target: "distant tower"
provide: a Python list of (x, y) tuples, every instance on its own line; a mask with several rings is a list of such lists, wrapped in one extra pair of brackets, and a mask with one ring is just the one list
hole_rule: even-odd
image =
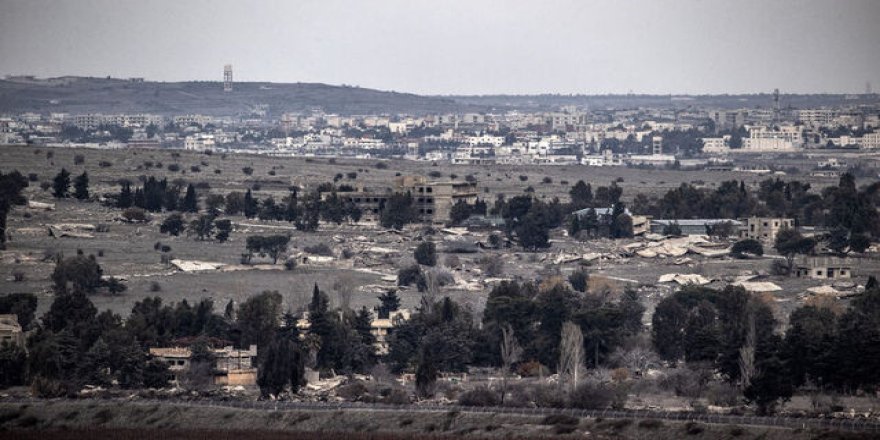
[(663, 138), (660, 136), (653, 136), (652, 139), (652, 149), (653, 155), (661, 155), (662, 153), (662, 142)]
[(231, 92), (233, 88), (233, 73), (231, 64), (224, 65), (224, 76), (223, 74), (224, 82), (224, 92)]
[(775, 88), (773, 94), (773, 121), (774, 123), (778, 121), (780, 117), (779, 96), (779, 88)]
[(870, 81), (867, 81), (865, 87), (865, 93), (866, 95), (870, 95), (873, 93), (872, 90), (872, 85)]

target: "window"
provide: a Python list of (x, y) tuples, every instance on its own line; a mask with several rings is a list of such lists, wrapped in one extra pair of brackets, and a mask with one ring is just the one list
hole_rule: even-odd
[(425, 190), (427, 191), (425, 192), (432, 193), (433, 188), (432, 187), (429, 187)]
[(816, 273), (817, 276), (821, 276), (823, 272), (822, 270), (817, 270)]

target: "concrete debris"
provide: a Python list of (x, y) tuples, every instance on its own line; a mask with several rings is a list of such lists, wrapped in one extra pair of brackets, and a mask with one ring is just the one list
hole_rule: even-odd
[(398, 251), (393, 249), (375, 246), (371, 247), (365, 248), (365, 252), (375, 254), (390, 255), (399, 253)]
[(557, 265), (569, 263), (574, 262), (581, 260), (582, 256), (575, 254), (558, 254), (554, 260), (553, 263)]
[(759, 293), (774, 292), (783, 290), (782, 288), (774, 283), (770, 282), (761, 282), (741, 281), (739, 282), (732, 283), (732, 285), (742, 287), (747, 291), (754, 293)]
[(590, 253), (586, 253), (581, 256), (582, 260), (590, 262), (590, 261), (594, 261), (600, 259), (602, 256), (602, 254), (596, 252), (592, 252)]
[(89, 224), (71, 224), (61, 223), (63, 224), (47, 225), (49, 236), (56, 238), (68, 237), (77, 238), (94, 238), (94, 235), (89, 232), (95, 232), (96, 226)]
[(703, 285), (708, 284), (712, 281), (698, 274), (687, 274), (671, 273), (669, 274), (665, 274), (660, 277), (658, 281), (660, 283), (669, 283), (674, 282), (680, 285)]
[(171, 259), (171, 264), (178, 269), (185, 272), (190, 272), (212, 270), (216, 270), (224, 266), (224, 263), (193, 260)]
[(809, 288), (808, 287), (807, 292), (815, 295), (830, 296), (837, 296), (842, 293), (830, 285), (823, 285)]
[(38, 201), (28, 200), (28, 208), (34, 209), (38, 209), (50, 211), (55, 210), (55, 204), (51, 203), (37, 202)]

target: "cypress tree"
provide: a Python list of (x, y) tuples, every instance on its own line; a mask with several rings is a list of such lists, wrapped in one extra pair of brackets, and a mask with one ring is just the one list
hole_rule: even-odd
[(124, 182), (117, 201), (117, 207), (122, 209), (127, 208), (132, 206), (133, 202), (133, 197), (131, 189), (130, 183)]
[(182, 210), (186, 212), (191, 212), (193, 213), (198, 212), (198, 204), (196, 191), (193, 185), (189, 184), (187, 188), (185, 196), (183, 202)]
[(74, 197), (80, 200), (85, 200), (89, 198), (89, 180), (86, 170), (81, 175), (77, 176), (74, 181)]
[(69, 196), (70, 180), (70, 173), (66, 169), (62, 168), (60, 172), (56, 176), (53, 181), (53, 196), (56, 198), (66, 198)]

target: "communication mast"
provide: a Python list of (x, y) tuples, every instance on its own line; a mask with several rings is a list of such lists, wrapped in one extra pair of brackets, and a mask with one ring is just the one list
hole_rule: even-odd
[(779, 88), (775, 88), (773, 94), (773, 121), (774, 123), (778, 121), (780, 116), (779, 95)]
[(233, 72), (231, 63), (224, 66), (224, 73), (223, 77), (224, 81), (223, 87), (225, 92), (231, 92), (233, 89)]

